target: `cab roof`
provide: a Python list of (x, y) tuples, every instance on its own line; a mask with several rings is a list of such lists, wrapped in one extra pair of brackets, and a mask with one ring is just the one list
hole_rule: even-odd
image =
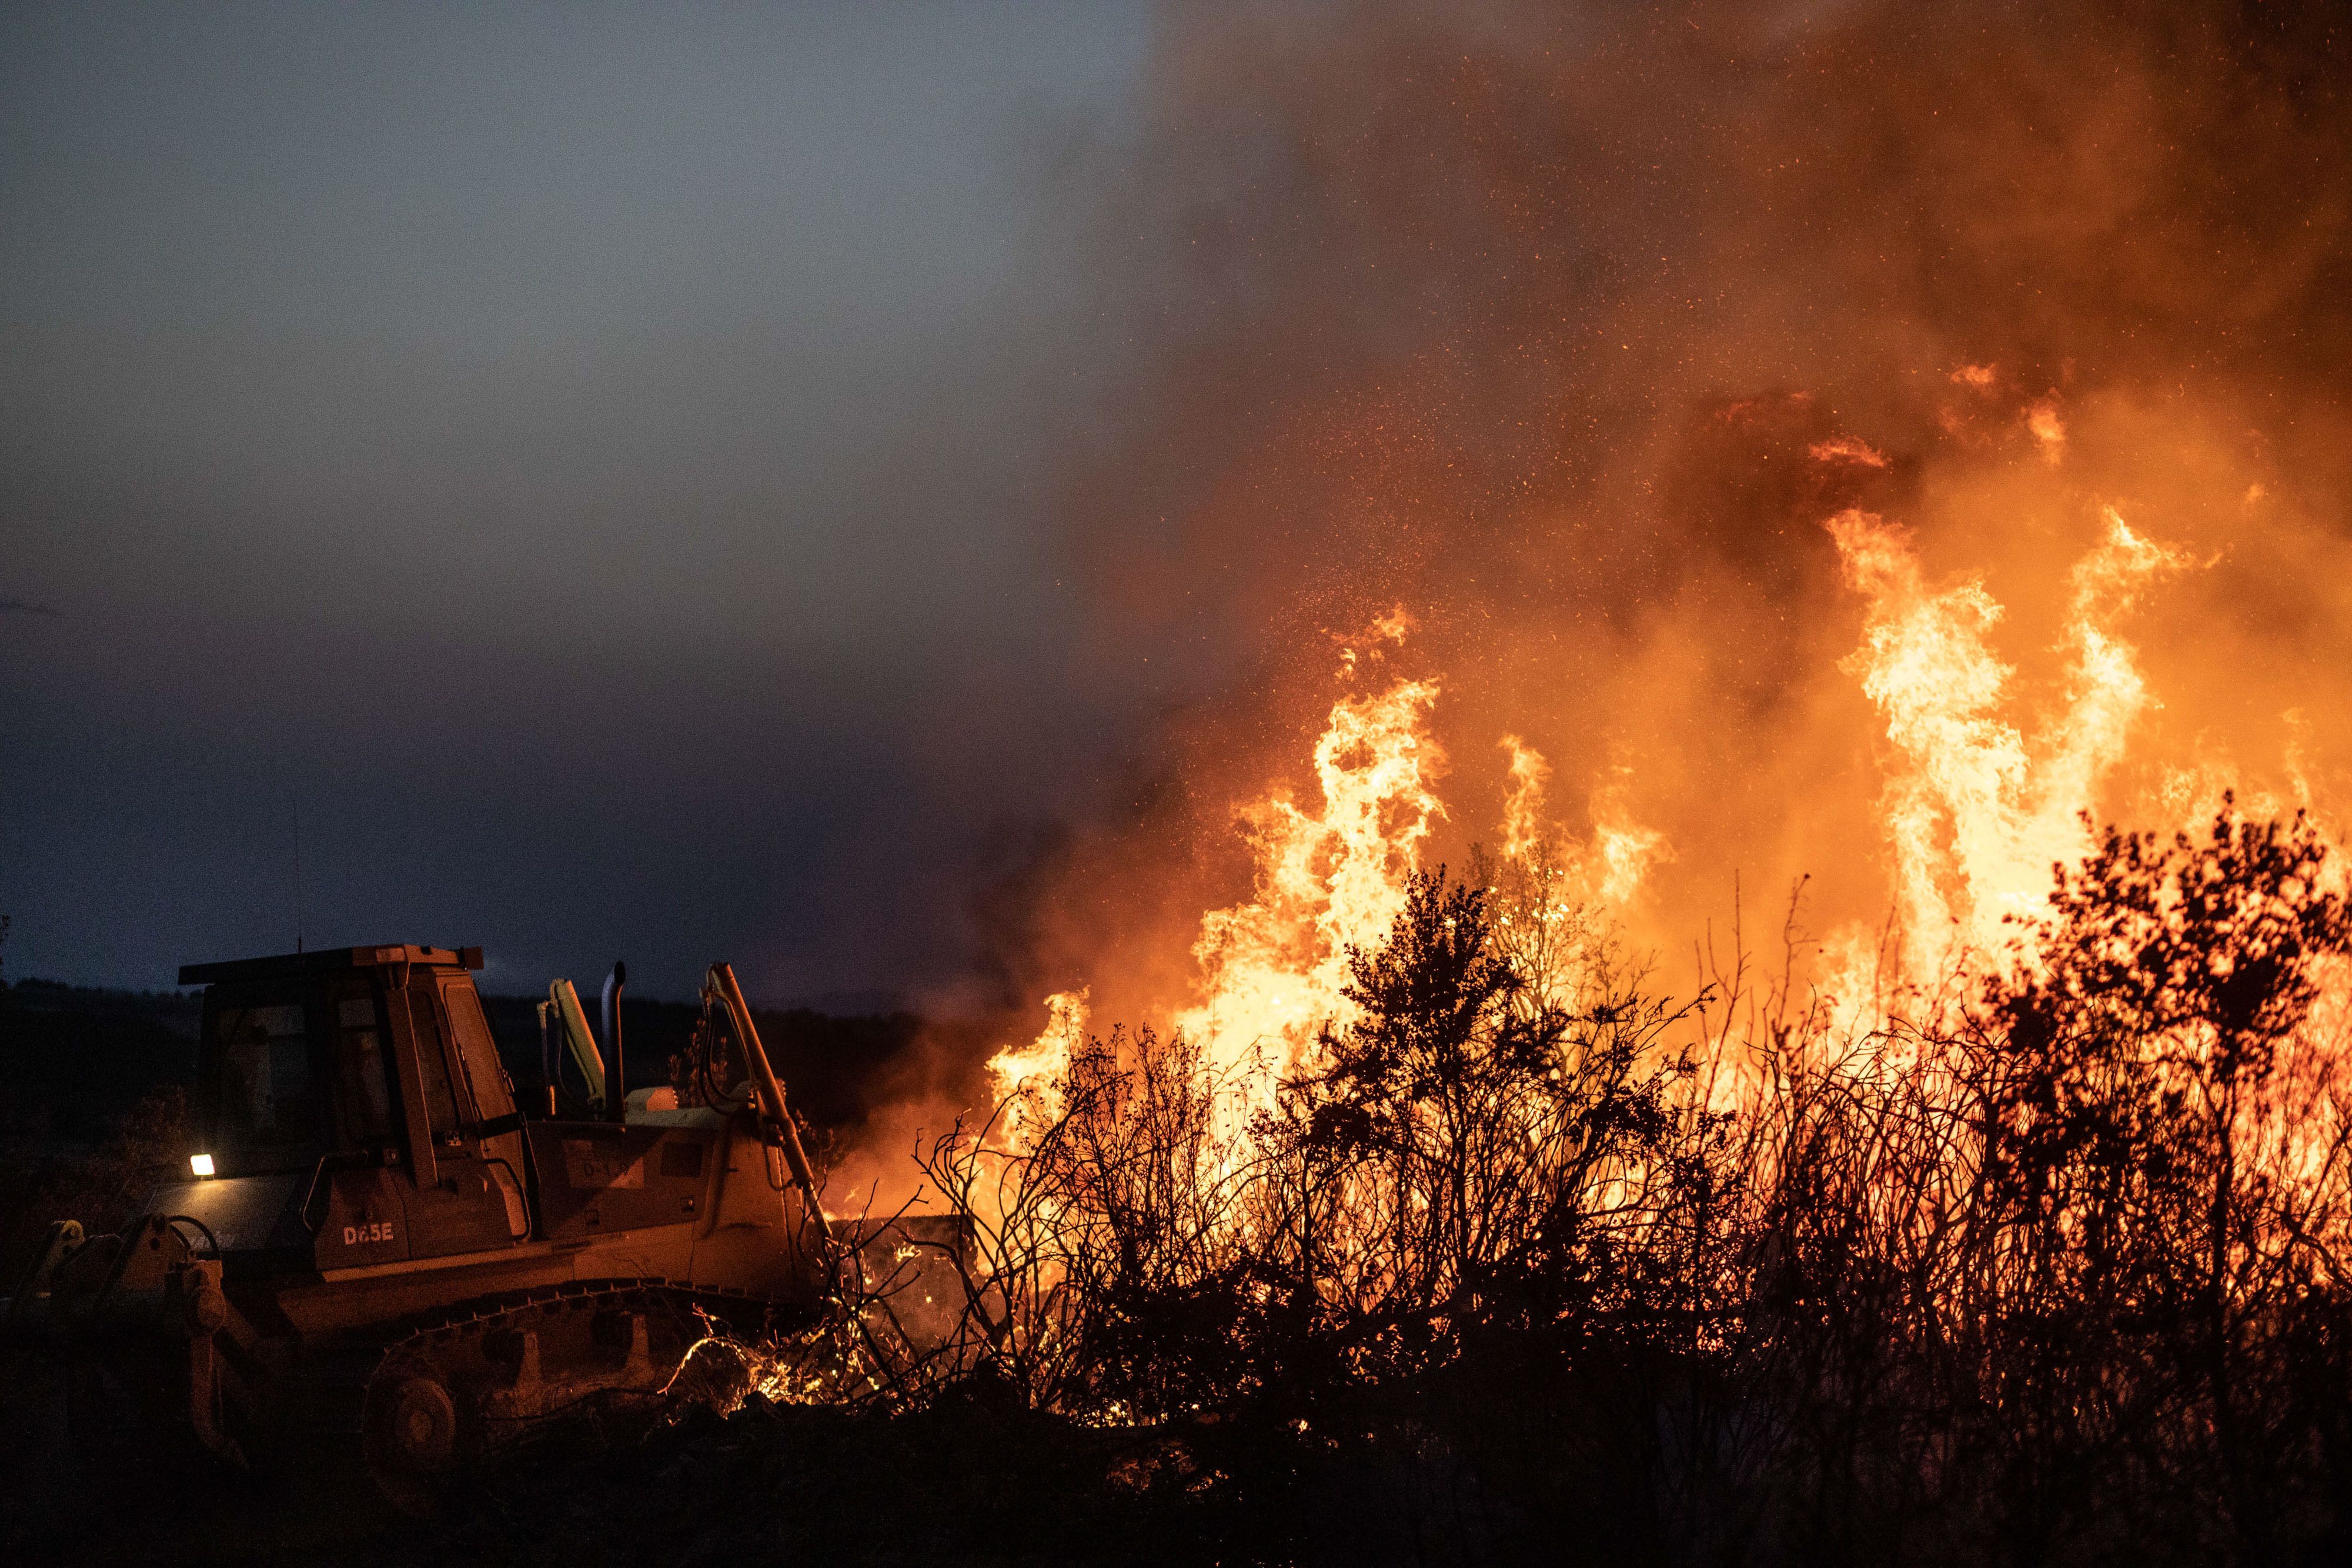
[(284, 977), (354, 968), (406, 964), (480, 969), (484, 964), (480, 946), (451, 949), (405, 944), (402, 945), (354, 946), (204, 964), (184, 965), (179, 969), (178, 983), (183, 986)]

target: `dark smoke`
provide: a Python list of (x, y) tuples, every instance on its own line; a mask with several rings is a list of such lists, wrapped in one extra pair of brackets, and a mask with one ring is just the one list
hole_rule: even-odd
[[(1977, 570), (2011, 611), (2002, 651), (2040, 690), (2066, 567), (2090, 544), (2103, 504), (2204, 562), (2128, 624), (2162, 707), (2116, 791), (2129, 807), (2221, 758), (2245, 779), (2324, 782), (2345, 760), (2330, 693), (2347, 672), (2347, 349), (2352, 349), (2352, 38), (2326, 6), (1493, 5), (1200, 5), (1167, 13), (1140, 139), (1095, 153), (1107, 189), (1085, 230), (1129, 366), (1070, 464), (1058, 504), (1093, 597), (1100, 656), (1151, 663), (1177, 717), (1110, 821), (1058, 849), (1026, 921), (999, 925), (1028, 996), (1123, 969), (1138, 997), (1182, 983), (1192, 919), (1248, 891), (1229, 807), (1276, 779), (1294, 784), (1333, 687), (1329, 637), (1399, 603), (1423, 623), (1409, 658), (1444, 678), (1450, 858), (1492, 831), (1501, 731), (1523, 733), (1555, 762), (1563, 814), (1579, 816), (1581, 781), (1621, 767), (1635, 817), (1665, 831), (1678, 857), (1646, 910), (1643, 936), (1679, 949), (1731, 896), (1814, 874), (1816, 923), (1882, 913), (1874, 716), (1838, 664), (1860, 625), (1821, 521), (1858, 504), (1914, 526), (1930, 575)], [(2024, 425), (2036, 402), (2063, 413), (2064, 463), (2051, 465)], [(1838, 435), (1868, 443), (1886, 465), (1824, 465), (1808, 449)], [(1960, 366), (1991, 367), (1981, 389), (1953, 382)]]

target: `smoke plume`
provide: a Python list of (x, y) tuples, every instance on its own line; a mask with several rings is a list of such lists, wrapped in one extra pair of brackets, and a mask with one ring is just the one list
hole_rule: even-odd
[[(1606, 812), (1659, 836), (1657, 869), (1621, 916), (1676, 982), (1702, 930), (1745, 904), (1751, 944), (1805, 876), (1804, 927), (1818, 934), (1893, 914), (1895, 856), (1880, 808), (1906, 759), (1854, 663), (1875, 607), (1827, 524), (1859, 517), (1909, 551), (1924, 595), (1977, 584), (1994, 689), (1969, 722), (2008, 726), (2034, 800), (2168, 827), (2233, 783), (2271, 802), (2326, 804), (2347, 743), (2334, 695), (2348, 671), (2347, 349), (2352, 349), (2352, 125), (2342, 89), (2352, 45), (2320, 6), (1495, 5), (1205, 5), (1165, 15), (1140, 131), (1086, 155), (1081, 237), (1124, 368), (1074, 437), (1055, 504), (1097, 621), (1085, 657), (1147, 666), (1171, 715), (1162, 753), (1135, 759), (1108, 813), (1025, 878), (1025, 917), (1002, 924), (1015, 993), (1090, 984), (1104, 1019), (1182, 1001), (1200, 913), (1249, 896), (1251, 867), (1234, 809), (1272, 789), (1309, 790), (1306, 759), (1343, 676), (1341, 643), (1400, 607), (1415, 626), (1384, 667), (1433, 679), (1446, 809), (1424, 861), (1495, 841), (1517, 736), (1549, 762), (1552, 806), (1578, 831)], [(2124, 740), (2056, 785), (2082, 700), (2077, 569), (2111, 541), (2110, 514), (2173, 562), (2101, 611), (2145, 689)]]

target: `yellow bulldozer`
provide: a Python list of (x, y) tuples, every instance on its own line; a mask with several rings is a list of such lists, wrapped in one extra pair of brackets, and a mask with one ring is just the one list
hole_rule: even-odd
[[(607, 984), (601, 1046), (564, 981), (541, 1008), (546, 1085), (526, 1108), (501, 1061), (474, 982), (481, 951), (398, 944), (184, 967), (180, 983), (205, 986), (196, 1089), (199, 1142), (185, 1179), (161, 1186), (121, 1235), (86, 1236), (71, 1221), (56, 1224), (0, 1303), (5, 1332), (105, 1358), (111, 1385), (236, 1464), (317, 1456), (322, 1444), (345, 1448), (396, 1502), (426, 1504), (449, 1473), (546, 1418), (601, 1395), (648, 1395), (667, 1385), (690, 1347), (716, 1334), (751, 1341), (804, 1329), (855, 1290), (860, 1312), (887, 1314), (901, 1343), (920, 1346), (926, 1310), (960, 1304), (966, 1249), (953, 1222), (925, 1217), (828, 1221), (803, 1143), (733, 973), (714, 963), (702, 988), (706, 1021), (729, 1042), (730, 1084), (703, 1074), (704, 1093), (624, 1088), (618, 964)], [(555, 1086), (566, 1052), (583, 1090), (567, 1103)]]

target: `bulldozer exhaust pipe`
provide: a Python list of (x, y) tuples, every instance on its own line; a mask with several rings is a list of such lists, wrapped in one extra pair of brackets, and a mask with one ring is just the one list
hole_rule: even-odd
[(537, 1006), (537, 1017), (540, 1030), (542, 1080), (544, 1090), (546, 1115), (551, 1119), (558, 1115), (558, 1077), (557, 1036), (560, 1025), (555, 1017), (553, 1003), (541, 1001)]
[(610, 1121), (618, 1124), (625, 1120), (626, 1092), (624, 1067), (624, 1048), (621, 999), (625, 981), (625, 963), (616, 959), (605, 980), (602, 996), (602, 1018), (607, 1057), (605, 1107)]

